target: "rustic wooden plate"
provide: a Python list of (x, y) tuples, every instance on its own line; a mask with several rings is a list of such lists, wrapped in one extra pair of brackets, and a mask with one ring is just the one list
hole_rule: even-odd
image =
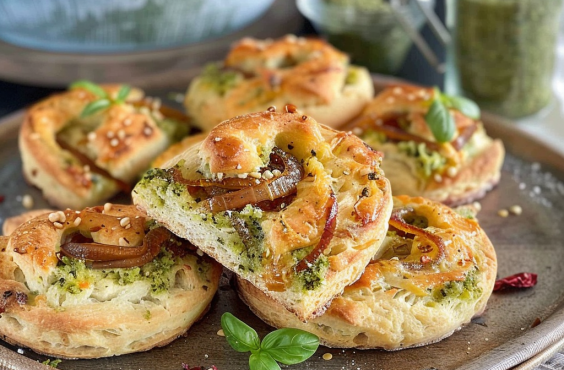
[[(484, 113), (483, 117), (488, 133), (504, 140), (508, 153), (503, 169), (500, 184), (481, 201), (480, 221), (496, 248), (499, 261), (499, 277), (523, 271), (537, 273), (539, 283), (535, 288), (493, 294), (484, 315), (443, 341), (429, 346), (395, 352), (372, 350), (345, 350), (320, 348), (316, 354), (304, 364), (289, 367), (297, 369), (384, 369), (459, 370), (508, 369), (520, 364), (522, 370), (529, 369), (551, 355), (564, 341), (564, 239), (563, 235), (564, 215), (564, 157), (499, 117)], [(182, 369), (182, 364), (208, 366), (215, 365), (219, 370), (248, 369), (248, 354), (238, 353), (231, 349), (225, 339), (216, 335), (220, 327), (220, 315), (228, 310), (255, 328), (261, 337), (272, 329), (254, 316), (238, 298), (228, 279), (224, 278), (209, 313), (190, 330), (187, 337), (178, 339), (168, 346), (147, 352), (106, 359), (63, 361), (57, 368), (84, 370), (105, 368), (120, 369)], [(38, 190), (27, 186), (21, 174), (21, 164), (17, 147), (17, 133), (23, 113), (17, 112), (0, 121), (0, 194), (5, 197), (0, 206), (0, 221), (24, 211), (21, 200), (26, 193), (34, 197), (34, 208), (47, 207)], [(48, 359), (27, 349), (19, 349), (0, 341), (0, 369), (37, 369), (45, 367), (37, 362)], [(505, 219), (497, 215), (498, 210), (519, 204), (524, 212), (519, 216), (511, 215)], [(376, 88), (381, 88), (391, 80), (375, 75)], [(325, 361), (321, 356), (328, 352), (333, 354), (333, 360)], [(531, 327), (538, 317), (541, 321), (540, 325)], [(155, 88), (162, 91), (162, 85)]]

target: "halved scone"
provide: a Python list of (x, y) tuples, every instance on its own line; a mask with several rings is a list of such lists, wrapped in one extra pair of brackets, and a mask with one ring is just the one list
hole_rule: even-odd
[(187, 331), (191, 325), (205, 314), (217, 289), (222, 267), (207, 256), (198, 256), (196, 248), (157, 224), (133, 206), (113, 205), (102, 206), (79, 211), (69, 210), (42, 214), (27, 221), (6, 236), (0, 237), (0, 335), (3, 340), (16, 345), (30, 348), (36, 352), (62, 358), (96, 358), (142, 351), (167, 344)]
[(497, 267), (496, 255), (491, 242), (475, 220), (463, 217), (444, 205), (421, 198), (400, 197), (394, 197), (394, 208), (390, 221), (390, 228), (381, 250), (373, 258), (358, 281), (344, 289), (344, 293), (334, 299), (325, 314), (304, 324), (281, 306), (246, 281), (239, 279), (237, 284), (240, 297), (246, 302), (255, 314), (273, 327), (291, 327), (303, 329), (319, 336), (322, 344), (330, 347), (347, 348), (380, 348), (388, 350), (395, 350), (424, 345), (438, 341), (448, 336), (469, 322), (471, 318), (482, 313), (494, 286)]
[(350, 65), (348, 56), (321, 39), (298, 37), (290, 35), (276, 40), (261, 40), (246, 38), (236, 43), (222, 62), (209, 64), (200, 75), (193, 79), (187, 91), (184, 104), (188, 113), (199, 127), (207, 132), (224, 120), (240, 115), (267, 109), (270, 106), (281, 106), (291, 103), (301, 108), (302, 112), (331, 127), (337, 127), (347, 122), (359, 114), (365, 105), (374, 96), (374, 86), (368, 70), (363, 67)]
[(82, 85), (54, 95), (31, 106), (26, 112), (19, 134), (19, 144), (25, 180), (42, 190), (43, 195), (50, 204), (62, 209), (67, 208), (79, 209), (99, 204), (121, 190), (129, 192), (132, 184), (148, 168), (151, 161), (171, 144), (190, 132), (189, 118), (178, 112), (160, 105), (160, 101), (145, 97), (140, 89), (129, 89), (119, 85), (108, 85), (100, 86), (89, 83), (86, 88)]
[(133, 202), (177, 235), (185, 238), (295, 314), (302, 321), (323, 313), (326, 304), (347, 285), (357, 280), (369, 260), (378, 250), (387, 228), (387, 220), (391, 211), (392, 200), (388, 181), (380, 169), (381, 156), (352, 134), (337, 131), (319, 124), (312, 118), (300, 113), (292, 106), (285, 106), (285, 112), (276, 112), (273, 107), (267, 111), (236, 117), (220, 124), (201, 142), (191, 146), (158, 169), (150, 170), (132, 191)]
[(472, 118), (464, 114), (459, 105), (447, 106), (446, 111), (452, 116), (454, 123), (453, 136), (443, 143), (437, 140), (427, 121), (437, 117), (426, 117), (435, 100), (453, 99), (434, 89), (403, 84), (389, 86), (372, 100), (357, 119), (345, 127), (357, 135), (374, 148), (383, 152), (385, 158), (382, 167), (390, 181), (394, 195), (421, 196), (450, 205), (463, 204), (482, 197), (498, 183), (504, 156), (504, 148), (501, 140), (494, 140), (487, 135), (481, 122), (478, 117)]

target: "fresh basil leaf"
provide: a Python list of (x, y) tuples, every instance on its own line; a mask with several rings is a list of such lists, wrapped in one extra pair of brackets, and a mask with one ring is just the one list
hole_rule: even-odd
[(108, 95), (106, 91), (100, 86), (89, 81), (85, 80), (80, 80), (75, 82), (70, 85), (70, 89), (81, 88), (88, 90), (99, 98), (108, 98)]
[(260, 350), (260, 339), (255, 330), (240, 320), (230, 313), (226, 311), (221, 318), (221, 325), (227, 340), (233, 349), (239, 352), (247, 352), (253, 350)]
[(117, 102), (121, 103), (124, 102), (128, 95), (131, 89), (131, 86), (127, 85), (121, 85), (121, 86), (117, 94), (116, 101)]
[(278, 362), (288, 365), (299, 363), (304, 361), (313, 355), (319, 346), (319, 338), (315, 335), (302, 330), (290, 328), (283, 328), (270, 333), (264, 338), (261, 345), (261, 349), (267, 352)]
[(82, 112), (81, 111), (80, 117), (83, 118), (90, 116), (98, 112), (107, 108), (111, 105), (111, 103), (109, 99), (100, 99), (95, 101), (94, 101), (86, 105)]
[(463, 97), (457, 96), (448, 96), (448, 102), (451, 107), (459, 111), (463, 114), (473, 119), (480, 119), (480, 108), (476, 103), (469, 99)]
[(425, 120), (437, 142), (443, 143), (451, 141), (455, 132), (455, 123), (452, 116), (439, 97), (435, 97), (428, 111), (425, 116)]
[(271, 355), (266, 352), (260, 350), (251, 354), (249, 360), (249, 366), (250, 370), (280, 370), (280, 366), (278, 364), (271, 356)]

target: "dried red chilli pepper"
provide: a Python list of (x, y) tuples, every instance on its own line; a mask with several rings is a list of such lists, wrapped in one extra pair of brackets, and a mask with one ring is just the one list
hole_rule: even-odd
[(519, 273), (497, 280), (495, 283), (493, 291), (499, 291), (508, 288), (529, 288), (535, 286), (537, 283), (537, 274), (524, 272), (523, 273)]

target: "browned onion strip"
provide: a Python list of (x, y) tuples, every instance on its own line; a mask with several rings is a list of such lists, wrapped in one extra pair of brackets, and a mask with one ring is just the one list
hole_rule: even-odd
[(460, 151), (465, 144), (469, 141), (472, 136), (476, 131), (478, 126), (477, 122), (474, 121), (471, 125), (465, 127), (460, 133), (451, 143), (451, 144), (455, 150)]
[(389, 225), (405, 233), (414, 235), (429, 242), (437, 247), (438, 251), (436, 259), (432, 260), (427, 263), (403, 263), (409, 268), (418, 270), (429, 264), (438, 264), (445, 256), (445, 246), (442, 238), (416, 226), (407, 223), (404, 219), (405, 214), (413, 212), (413, 209), (409, 208), (400, 208), (393, 211), (389, 221)]
[(296, 191), (298, 182), (302, 179), (304, 172), (303, 168), (295, 157), (275, 147), (270, 156), (270, 160), (276, 162), (282, 162), (284, 165), (284, 172), (278, 177), (271, 180), (259, 180), (259, 184), (254, 186), (229, 193), (212, 197), (202, 202), (204, 209), (213, 214), (227, 210), (238, 209), (243, 207), (248, 204), (255, 204), (267, 200), (272, 200), (292, 194)]
[[(161, 248), (170, 237), (170, 232), (164, 228), (160, 227), (151, 230), (145, 235), (142, 246), (136, 247), (122, 247), (105, 245), (93, 243), (67, 243), (61, 246), (61, 253), (66, 256), (77, 259), (86, 260), (88, 266), (94, 269), (127, 268), (141, 266), (153, 260), (159, 253)], [(124, 251), (124, 249), (130, 249), (132, 252)]]
[(331, 195), (327, 203), (325, 211), (325, 217), (326, 219), (324, 228), (319, 242), (315, 248), (296, 265), (296, 272), (300, 272), (305, 270), (309, 267), (322, 255), (329, 245), (333, 237), (336, 226), (336, 221), (338, 210), (338, 203), (335, 194), (331, 191)]
[(126, 247), (94, 243), (67, 242), (60, 246), (60, 252), (65, 256), (77, 259), (97, 261), (109, 261), (119, 259), (124, 259), (136, 257), (143, 255), (147, 251), (147, 247), (146, 243), (136, 247)]

